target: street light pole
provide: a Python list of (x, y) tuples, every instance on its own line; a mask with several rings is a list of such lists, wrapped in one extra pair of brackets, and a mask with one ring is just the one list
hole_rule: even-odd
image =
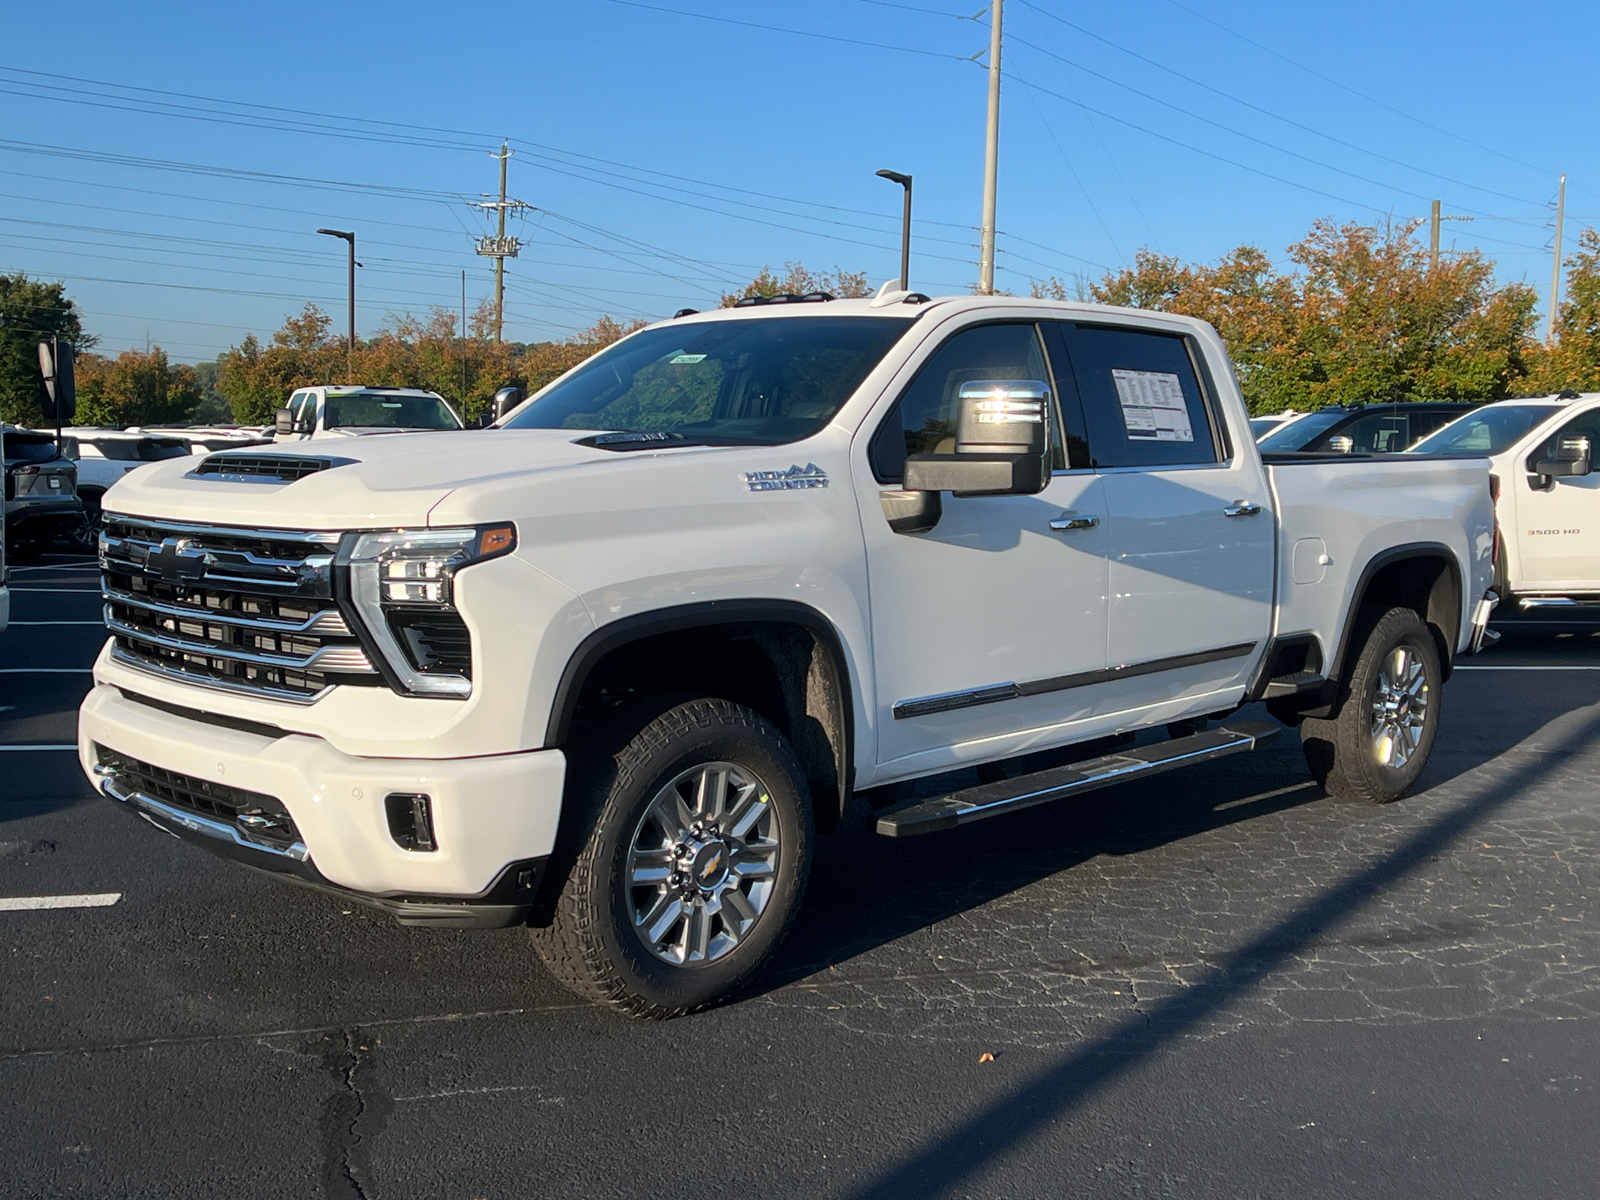
[(355, 310), (355, 272), (356, 268), (355, 251), (355, 233), (350, 231), (340, 231), (320, 227), (316, 232), (321, 235), (333, 236), (346, 240), (348, 245), (348, 353), (353, 356), (356, 324)]
[(885, 169), (875, 172), (878, 176), (903, 186), (904, 194), (900, 280), (900, 291), (909, 291), (909, 258), (912, 204), (912, 176)]

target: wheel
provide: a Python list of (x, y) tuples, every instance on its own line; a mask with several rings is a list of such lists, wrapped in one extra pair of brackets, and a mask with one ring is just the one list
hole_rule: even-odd
[(547, 926), (532, 929), (535, 947), (552, 974), (572, 992), (640, 1017), (666, 1018), (702, 1009), (728, 998), (764, 965), (785, 935), (803, 895), (809, 868), (813, 822), (805, 775), (785, 739), (769, 721), (748, 708), (718, 699), (692, 699), (618, 721), (608, 743), (617, 749), (573, 756), (563, 822), (574, 852)]
[(74, 549), (92, 553), (97, 551), (102, 519), (102, 511), (99, 493), (80, 493), (83, 509), (81, 522), (74, 527), (69, 539)]
[(1386, 804), (1399, 798), (1413, 785), (1426, 763), (1438, 730), (1442, 684), (1438, 648), (1428, 627), (1413, 609), (1397, 607), (1363, 623), (1366, 633), (1347, 676), (1348, 691), (1337, 714), (1327, 719), (1305, 718), (1300, 729), (1306, 761), (1318, 783), (1329, 795)]

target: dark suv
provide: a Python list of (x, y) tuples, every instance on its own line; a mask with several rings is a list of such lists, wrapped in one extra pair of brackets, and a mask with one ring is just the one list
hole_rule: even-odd
[(53, 435), (9, 426), (4, 426), (4, 494), (6, 548), (12, 561), (27, 561), (43, 553), (56, 538), (74, 536), (82, 521), (82, 506), (77, 494), (77, 473), (75, 465), (59, 451)]
[(1257, 445), (1262, 452), (1296, 451), (1330, 453), (1398, 453), (1476, 407), (1477, 403), (1442, 401), (1323, 407), (1284, 424), (1261, 438)]

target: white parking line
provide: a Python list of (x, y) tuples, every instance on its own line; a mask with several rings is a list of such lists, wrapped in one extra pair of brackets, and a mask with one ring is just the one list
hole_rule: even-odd
[(104, 893), (26, 897), (0, 897), (0, 911), (18, 911), (52, 909), (103, 907), (113, 905), (120, 900), (122, 893)]
[(1516, 670), (1561, 672), (1578, 671), (1600, 671), (1600, 664), (1594, 665), (1523, 664), (1499, 664), (1495, 665), (1459, 665), (1454, 669), (1468, 671), (1507, 671)]
[(86, 558), (77, 563), (18, 566), (11, 567), (12, 573), (27, 571), (62, 570), (85, 570), (97, 566), (96, 560), (92, 558)]
[(64, 673), (92, 673), (93, 667), (85, 668), (0, 668), (0, 674)]
[(11, 621), (7, 627), (36, 626), (104, 626), (104, 621)]
[(86, 586), (79, 588), (51, 588), (13, 587), (9, 590), (14, 594), (20, 593), (29, 594), (69, 594), (100, 595), (98, 586), (90, 587)]
[(74, 744), (0, 744), (0, 752), (19, 751), (75, 751), (79, 748)]

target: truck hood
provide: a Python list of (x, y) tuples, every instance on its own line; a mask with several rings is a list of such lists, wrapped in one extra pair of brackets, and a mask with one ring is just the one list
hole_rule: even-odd
[(432, 508), (459, 486), (570, 471), (614, 469), (635, 458), (662, 452), (615, 452), (574, 444), (585, 433), (573, 430), (491, 430), (408, 434), (306, 442), (216, 453), (222, 458), (260, 459), (277, 458), (324, 460), (331, 465), (285, 484), (270, 476), (258, 479), (226, 474), (194, 474), (203, 461), (199, 456), (157, 463), (122, 478), (106, 494), (103, 505), (107, 511), (156, 519), (275, 528), (340, 529), (424, 525)]

